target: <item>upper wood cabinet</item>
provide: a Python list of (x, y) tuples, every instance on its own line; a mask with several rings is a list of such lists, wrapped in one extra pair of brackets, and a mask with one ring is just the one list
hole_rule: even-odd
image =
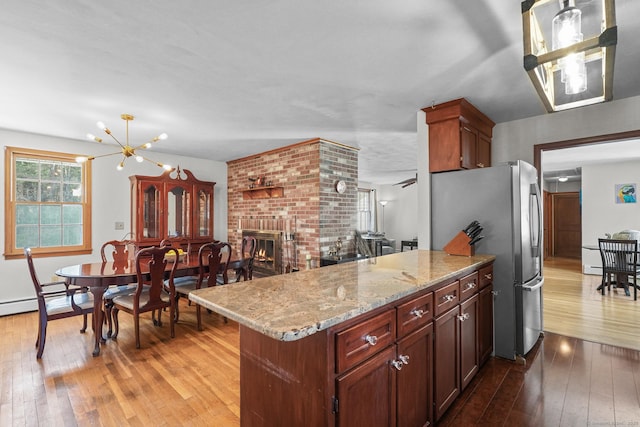
[(429, 156), (430, 172), (436, 172), (484, 167), (489, 167), (491, 163), (491, 141), (494, 122), (492, 121), (469, 102), (462, 98), (422, 109), (426, 115), (426, 122), (429, 126)]
[(195, 178), (189, 170), (182, 170), (178, 167), (159, 176), (144, 176), (138, 175), (130, 176), (131, 190), (131, 225), (133, 238), (140, 247), (158, 245), (163, 239), (171, 237), (184, 237), (189, 239), (199, 247), (198, 243), (202, 243), (213, 240), (213, 226), (214, 190), (215, 182), (201, 181)]

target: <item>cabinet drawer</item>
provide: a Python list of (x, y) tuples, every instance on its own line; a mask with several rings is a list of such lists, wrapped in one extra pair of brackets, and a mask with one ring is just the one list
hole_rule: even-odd
[(397, 330), (398, 338), (403, 337), (413, 331), (427, 324), (432, 320), (433, 314), (433, 293), (429, 293), (427, 294), (412, 300), (397, 307)]
[(463, 301), (474, 295), (478, 292), (479, 288), (478, 271), (471, 274), (460, 279), (460, 301)]
[(479, 272), (480, 289), (481, 289), (492, 283), (493, 279), (493, 265), (489, 265), (480, 269)]
[(389, 310), (377, 316), (362, 322), (336, 334), (336, 369), (338, 373), (342, 372), (348, 369), (389, 346), (394, 342), (396, 335), (395, 310)]
[(436, 291), (435, 292), (434, 296), (435, 316), (438, 316), (458, 304), (460, 300), (459, 287), (459, 281), (456, 281)]

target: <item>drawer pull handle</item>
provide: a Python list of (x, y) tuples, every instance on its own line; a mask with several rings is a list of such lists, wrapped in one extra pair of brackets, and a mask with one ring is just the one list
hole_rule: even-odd
[(402, 369), (403, 365), (408, 365), (409, 361), (409, 356), (407, 355), (399, 355), (397, 359), (390, 362), (390, 364), (394, 367), (399, 371)]
[(454, 300), (455, 298), (455, 296), (451, 294), (446, 294), (448, 295), (445, 295), (441, 298), (446, 302), (450, 302)]
[(473, 289), (477, 286), (476, 285), (475, 281), (474, 281), (467, 283), (466, 288), (468, 290)]
[(468, 320), (470, 316), (469, 313), (465, 313), (461, 315), (459, 315), (457, 316), (460, 321), (463, 322), (466, 320)]
[(378, 340), (377, 336), (371, 335), (366, 335), (364, 338), (366, 342), (372, 346), (374, 346), (377, 344)]
[(484, 275), (484, 278), (487, 280), (492, 280), (492, 274), (490, 273), (488, 273)]
[(421, 309), (414, 309), (409, 313), (411, 314), (418, 318), (422, 318), (425, 312)]

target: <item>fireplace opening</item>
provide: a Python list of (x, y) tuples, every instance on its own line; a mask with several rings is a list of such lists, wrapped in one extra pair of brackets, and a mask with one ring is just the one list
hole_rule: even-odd
[(242, 230), (242, 237), (251, 236), (256, 239), (256, 249), (254, 263), (254, 272), (264, 275), (273, 275), (282, 273), (282, 233), (279, 231), (257, 230)]

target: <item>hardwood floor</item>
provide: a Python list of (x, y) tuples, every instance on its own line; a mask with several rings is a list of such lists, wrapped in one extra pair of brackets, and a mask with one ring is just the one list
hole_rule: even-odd
[(491, 358), (440, 421), (437, 426), (602, 426), (638, 425), (640, 421), (640, 401), (638, 395), (640, 384), (640, 355), (637, 351), (546, 333), (536, 348), (529, 353), (526, 365), (521, 365), (498, 358)]
[(606, 291), (604, 296), (596, 289), (601, 281), (600, 276), (581, 274), (581, 264), (579, 259), (558, 259), (545, 259), (544, 266), (545, 283), (543, 293), (544, 330), (586, 340), (640, 350), (640, 300), (634, 301), (632, 296), (626, 296), (622, 289)]
[(49, 323), (44, 354), (40, 362), (36, 360), (34, 347), (37, 331), (37, 314), (30, 313), (1, 317), (0, 322), (0, 426), (100, 426), (201, 425), (239, 426), (239, 346), (238, 325), (230, 320), (226, 325), (219, 315), (203, 313), (203, 332), (196, 331), (195, 307), (181, 303), (181, 320), (176, 326), (176, 338), (171, 340), (166, 316), (163, 327), (154, 327), (148, 315), (141, 322), (141, 350), (136, 350), (131, 316), (120, 314), (121, 329), (117, 341), (109, 340), (102, 347), (101, 355), (94, 358), (91, 353), (93, 333), (80, 334), (81, 318), (57, 320)]
[[(121, 332), (117, 341), (108, 340), (98, 358), (91, 357), (93, 333), (79, 334), (81, 320), (74, 317), (49, 323), (46, 349), (40, 362), (34, 357), (38, 315), (31, 313), (0, 317), (0, 426), (167, 425), (239, 426), (239, 326), (231, 321), (225, 324), (219, 315), (203, 315), (205, 331), (198, 332), (195, 327), (195, 309), (181, 300), (181, 321), (176, 326), (176, 339), (170, 339), (168, 324), (155, 328), (148, 317), (141, 324), (142, 349), (136, 351), (131, 316), (121, 315)], [(446, 426), (483, 425), (579, 426), (586, 425), (638, 425), (640, 421), (640, 352), (631, 349), (640, 347), (639, 314), (633, 299), (613, 291), (603, 297), (594, 291), (600, 278), (580, 275), (579, 261), (553, 260), (545, 264), (546, 279), (544, 293), (545, 337), (529, 355), (525, 366), (497, 358), (491, 359), (438, 424)], [(624, 346), (617, 347), (595, 341)]]

